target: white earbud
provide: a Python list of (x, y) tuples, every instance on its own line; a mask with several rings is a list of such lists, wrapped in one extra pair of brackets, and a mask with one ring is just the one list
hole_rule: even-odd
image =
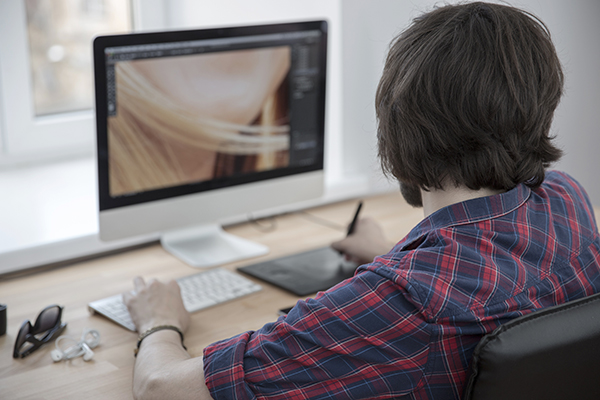
[(85, 361), (89, 361), (93, 359), (94, 353), (90, 348), (85, 342), (81, 342), (81, 347), (84, 353), (83, 354), (83, 360)]
[(58, 362), (62, 360), (63, 356), (63, 352), (58, 349), (55, 349), (51, 351), (51, 357), (54, 362)]
[[(62, 360), (69, 360), (81, 356), (85, 362), (92, 360), (94, 353), (91, 349), (99, 345), (100, 335), (97, 330), (89, 329), (84, 331), (80, 341), (78, 342), (70, 336), (61, 336), (56, 340), (55, 345), (56, 349), (51, 352), (51, 357), (54, 362), (58, 362)], [(65, 341), (70, 341), (74, 344), (65, 348), (61, 348), (60, 343)]]

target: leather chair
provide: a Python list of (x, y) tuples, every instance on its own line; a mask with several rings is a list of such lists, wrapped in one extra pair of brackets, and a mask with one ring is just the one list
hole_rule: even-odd
[(483, 338), (474, 351), (471, 366), (471, 374), (463, 396), (463, 400), (518, 400), (522, 399), (535, 400), (600, 399), (600, 294), (594, 295), (542, 310), (511, 320)]

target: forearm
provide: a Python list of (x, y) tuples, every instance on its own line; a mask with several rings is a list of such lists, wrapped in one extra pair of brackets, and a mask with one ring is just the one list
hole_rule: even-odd
[(168, 398), (187, 399), (212, 399), (204, 381), (202, 357), (192, 358), (182, 346), (180, 337), (177, 332), (169, 330), (161, 330), (146, 337), (141, 344), (136, 361), (134, 369), (133, 390), (134, 398), (139, 399), (164, 399)]

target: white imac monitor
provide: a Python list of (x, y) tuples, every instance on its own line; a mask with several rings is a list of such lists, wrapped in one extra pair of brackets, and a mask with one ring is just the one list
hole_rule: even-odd
[(166, 249), (192, 266), (210, 266), (266, 253), (266, 247), (225, 233), (218, 224), (223, 219), (319, 197), (323, 191), (327, 25), (325, 20), (282, 24), (105, 36), (97, 37), (94, 42), (100, 237), (105, 241), (158, 232)]

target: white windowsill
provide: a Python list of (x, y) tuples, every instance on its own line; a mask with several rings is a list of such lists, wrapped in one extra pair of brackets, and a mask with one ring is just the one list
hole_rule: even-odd
[(97, 222), (95, 218), (95, 169), (92, 159), (88, 158), (38, 166), (5, 170), (0, 172), (0, 187), (5, 188), (0, 204), (0, 253), (71, 239), (77, 237), (93, 234), (97, 231)]
[(87, 256), (149, 241), (157, 238), (149, 236), (132, 240), (109, 243), (101, 243), (97, 236), (98, 226), (96, 211), (96, 188), (95, 165), (92, 157), (39, 165), (0, 170), (0, 187), (4, 189), (0, 198), (0, 274)]
[[(0, 188), (4, 188), (0, 197), (0, 274), (76, 259), (152, 241), (158, 239), (158, 233), (114, 242), (100, 242), (98, 235), (96, 177), (95, 159), (90, 157), (36, 166), (8, 169), (0, 171)], [(324, 197), (315, 201), (305, 202), (274, 210), (269, 210), (269, 215), (365, 195), (371, 191), (367, 176), (355, 176), (347, 179), (339, 179), (333, 184), (329, 183)], [(225, 224), (244, 221), (245, 215), (221, 222)]]

